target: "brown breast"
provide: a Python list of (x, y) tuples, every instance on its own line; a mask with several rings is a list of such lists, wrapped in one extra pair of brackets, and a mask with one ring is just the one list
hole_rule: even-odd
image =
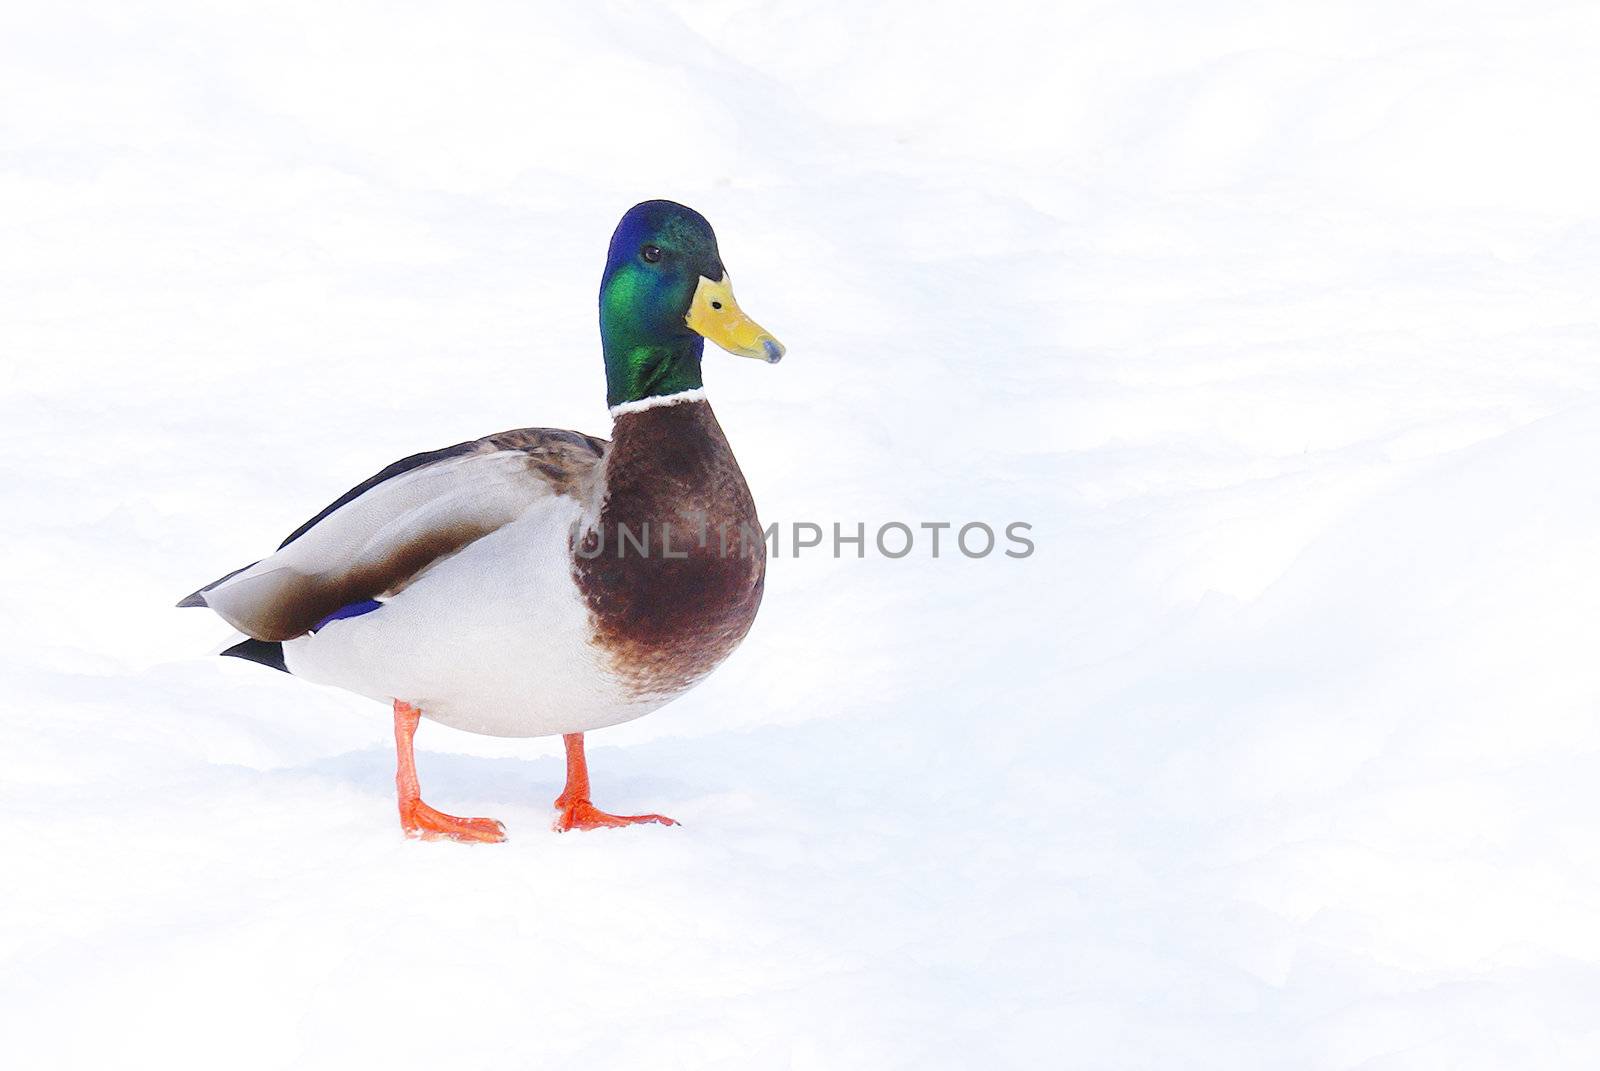
[(608, 651), (616, 670), (638, 697), (676, 695), (704, 677), (733, 651), (753, 624), (763, 590), (766, 548), (752, 498), (736, 460), (708, 402), (696, 400), (624, 414), (615, 421), (613, 444), (605, 462), (605, 493), (598, 521), (574, 547), (574, 576), (591, 613), (595, 641)]

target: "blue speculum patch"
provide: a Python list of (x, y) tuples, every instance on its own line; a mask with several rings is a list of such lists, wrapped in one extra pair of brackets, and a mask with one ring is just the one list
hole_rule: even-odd
[(330, 623), (337, 620), (359, 616), (380, 609), (383, 604), (376, 600), (369, 599), (347, 605), (328, 615), (311, 628), (311, 632), (316, 632)]

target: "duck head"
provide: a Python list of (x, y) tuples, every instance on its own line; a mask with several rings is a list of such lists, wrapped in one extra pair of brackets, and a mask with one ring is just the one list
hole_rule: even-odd
[(705, 339), (734, 354), (776, 363), (785, 349), (773, 336), (743, 313), (736, 301), (710, 224), (696, 211), (668, 200), (653, 200), (636, 205), (624, 215), (612, 237), (599, 295), (600, 323), (610, 406), (702, 387), (700, 366)]

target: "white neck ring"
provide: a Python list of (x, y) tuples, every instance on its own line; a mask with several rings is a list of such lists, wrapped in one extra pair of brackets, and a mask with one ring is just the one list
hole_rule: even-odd
[(653, 396), (626, 402), (610, 407), (609, 412), (614, 419), (627, 414), (641, 412), (658, 407), (675, 405), (686, 402), (701, 401), (706, 399), (705, 389), (701, 387), (661, 396)]

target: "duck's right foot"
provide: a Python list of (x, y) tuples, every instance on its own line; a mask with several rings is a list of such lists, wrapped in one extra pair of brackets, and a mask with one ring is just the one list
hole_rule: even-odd
[(657, 814), (622, 816), (602, 812), (586, 799), (568, 800), (564, 797), (557, 800), (558, 815), (553, 825), (554, 831), (591, 830), (605, 828), (618, 828), (636, 824), (656, 823), (667, 826), (680, 825), (676, 820)]

